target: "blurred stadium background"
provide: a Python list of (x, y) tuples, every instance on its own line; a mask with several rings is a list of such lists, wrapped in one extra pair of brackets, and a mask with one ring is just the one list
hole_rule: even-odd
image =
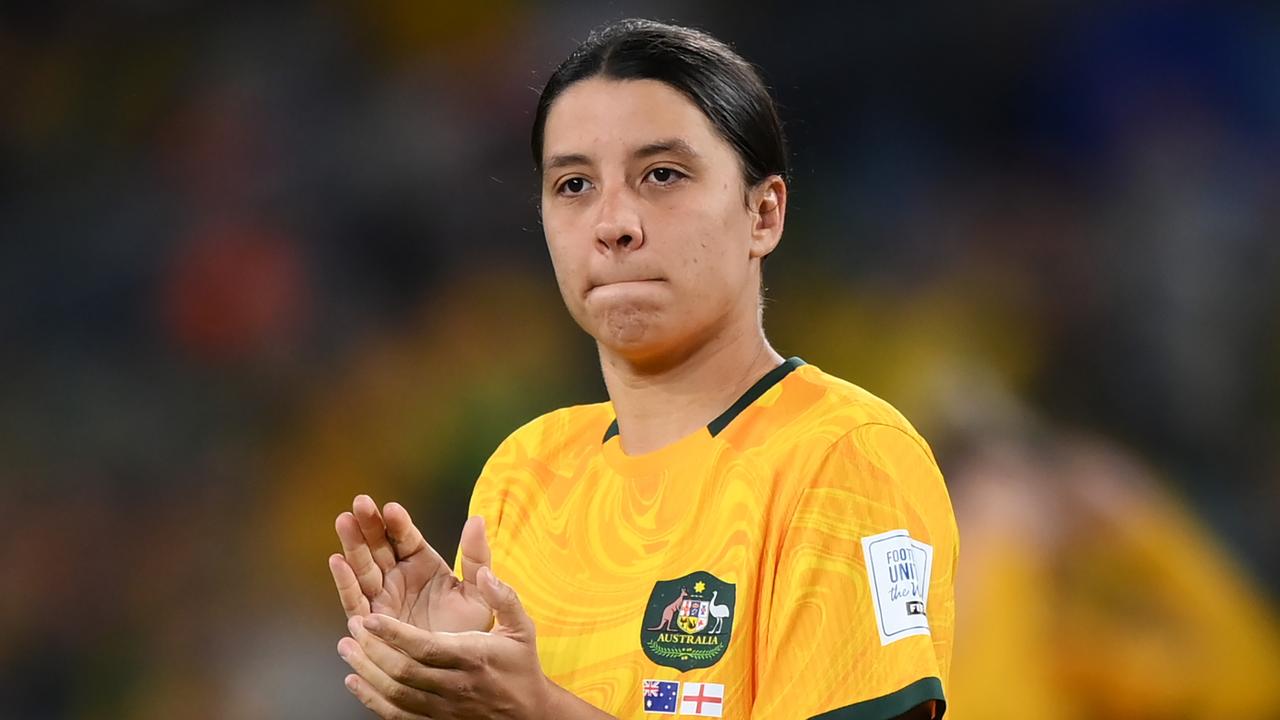
[(345, 693), (334, 645), (343, 627), (326, 568), (334, 517), (358, 491), (405, 502), (446, 557), (452, 556), (471, 484), (488, 451), (520, 423), (552, 407), (604, 398), (592, 346), (563, 313), (542, 244), (527, 137), (536, 91), (559, 59), (598, 22), (636, 14), (706, 27), (762, 66), (782, 105), (796, 165), (788, 233), (768, 269), (768, 330), (778, 348), (855, 381), (900, 406), (932, 442), (950, 482), (962, 532), (960, 627), (948, 718), (1280, 718), (1280, 656), (1275, 599), (1280, 577), (1280, 5), (1201, 2), (786, 3), (750, 8), (740, 3), (340, 0), (303, 4), (116, 1), (5, 3), (0, 32), (0, 718), (355, 718), (363, 712)]

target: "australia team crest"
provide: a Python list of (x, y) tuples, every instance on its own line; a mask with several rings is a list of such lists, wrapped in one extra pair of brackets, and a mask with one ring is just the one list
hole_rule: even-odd
[(647, 656), (657, 664), (684, 671), (712, 666), (723, 657), (731, 637), (736, 599), (735, 584), (725, 582), (706, 572), (698, 571), (680, 578), (656, 583), (650, 596), (641, 627), (641, 644)]

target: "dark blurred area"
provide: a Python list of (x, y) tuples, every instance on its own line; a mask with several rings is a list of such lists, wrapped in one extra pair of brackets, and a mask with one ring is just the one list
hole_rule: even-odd
[(593, 345), (563, 312), (543, 243), (527, 134), (538, 90), (558, 61), (598, 23), (632, 14), (696, 25), (728, 41), (763, 70), (779, 100), (794, 154), (788, 232), (767, 268), (767, 328), (775, 345), (894, 402), (930, 439), (947, 476), (961, 527), (960, 617), (948, 718), (1162, 718), (1279, 717), (1280, 423), (1280, 8), (1274, 4), (1013, 2), (745, 6), (733, 3), (330, 2), (283, 4), (119, 1), (6, 3), (0, 11), (0, 718), (349, 718), (364, 712), (343, 688), (335, 644), (344, 629), (324, 560), (337, 546), (331, 522), (359, 491), (405, 503), (439, 551), (452, 558), (472, 482), (491, 449), (524, 421), (555, 407), (605, 399)]

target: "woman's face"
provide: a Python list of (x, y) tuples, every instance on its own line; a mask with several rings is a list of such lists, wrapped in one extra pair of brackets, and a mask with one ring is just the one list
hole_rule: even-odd
[(604, 347), (635, 363), (676, 361), (722, 334), (757, 323), (760, 259), (775, 247), (781, 235), (786, 186), (775, 177), (747, 193), (738, 156), (685, 94), (655, 80), (612, 80), (596, 77), (570, 85), (553, 103), (545, 123), (541, 201), (544, 230), (562, 296), (573, 318)]

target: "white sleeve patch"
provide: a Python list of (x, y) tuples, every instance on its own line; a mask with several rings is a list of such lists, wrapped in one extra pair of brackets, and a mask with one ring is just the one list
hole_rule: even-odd
[(911, 538), (905, 528), (863, 538), (862, 542), (877, 625), (882, 645), (913, 635), (931, 635), (926, 612), (928, 590), (930, 582), (933, 550), (931, 546)]

